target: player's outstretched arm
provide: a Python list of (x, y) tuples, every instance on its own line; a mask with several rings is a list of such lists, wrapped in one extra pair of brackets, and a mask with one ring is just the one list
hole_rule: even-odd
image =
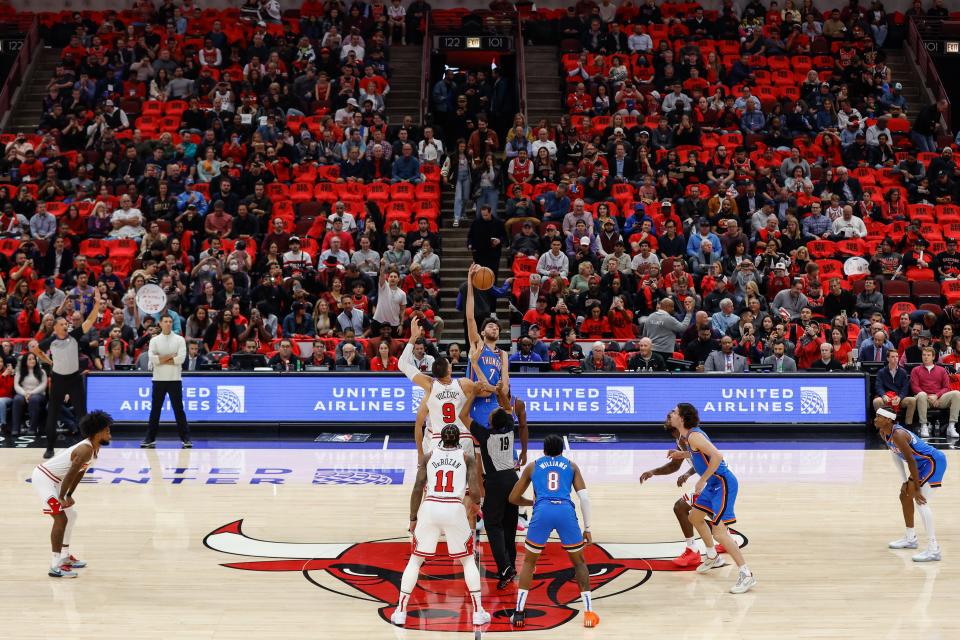
[(893, 436), (893, 441), (897, 446), (907, 464), (909, 478), (906, 481), (906, 490), (908, 495), (915, 500), (916, 504), (925, 504), (926, 500), (921, 493), (920, 486), (920, 477), (919, 472), (910, 442), (910, 439), (906, 432), (897, 429)]
[(423, 374), (415, 364), (412, 357), (413, 346), (422, 335), (422, 331), (418, 318), (412, 318), (410, 326), (411, 334), (407, 344), (398, 360), (398, 368), (415, 384), (419, 386), (429, 393), (432, 387), (433, 379), (429, 376)]
[(672, 459), (667, 463), (654, 469), (643, 472), (640, 476), (639, 480), (641, 484), (654, 476), (665, 475), (671, 475), (679, 471), (683, 464), (683, 458), (679, 459)]
[(473, 280), (473, 276), (481, 267), (476, 264), (471, 264), (468, 271), (465, 310), (468, 338), (471, 345), (481, 341), (475, 317), (475, 306)]
[(418, 466), (416, 479), (411, 493), (410, 504), (410, 530), (412, 531), (417, 520), (418, 512), (420, 507), (427, 478), (427, 471), (424, 465)]
[(421, 402), (418, 408), (417, 415), (415, 420), (414, 435), (414, 441), (417, 448), (418, 460), (418, 467), (425, 464), (423, 449), (422, 444), (424, 426), (428, 415), (427, 398), (425, 397)]
[(65, 508), (71, 506), (74, 502), (72, 494), (83, 474), (83, 467), (91, 460), (93, 453), (93, 447), (89, 445), (79, 447), (72, 452), (71, 459), (71, 466), (60, 485), (60, 489), (58, 500)]
[(533, 463), (529, 463), (524, 469), (520, 477), (510, 493), (509, 502), (519, 506), (533, 506), (533, 501), (523, 496), (530, 485), (533, 468)]

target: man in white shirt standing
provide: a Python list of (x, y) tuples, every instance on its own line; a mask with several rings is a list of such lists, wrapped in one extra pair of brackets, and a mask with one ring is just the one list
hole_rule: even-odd
[(391, 326), (394, 335), (398, 336), (403, 313), (406, 303), (406, 293), (399, 287), (400, 277), (399, 273), (395, 267), (387, 268), (385, 259), (381, 259), (378, 287), (378, 297), (373, 319), (375, 324), (374, 331), (379, 333), (380, 327), (385, 324)]
[(182, 366), (187, 354), (185, 339), (172, 331), (173, 321), (171, 315), (165, 314), (160, 318), (161, 333), (151, 339), (148, 347), (149, 359), (153, 372), (151, 408), (147, 434), (140, 448), (155, 448), (161, 410), (164, 402), (169, 394), (183, 449), (192, 448), (189, 429), (184, 410), (181, 377)]

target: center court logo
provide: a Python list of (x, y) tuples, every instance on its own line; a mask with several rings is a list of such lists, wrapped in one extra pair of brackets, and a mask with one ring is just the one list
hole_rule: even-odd
[(606, 389), (606, 414), (623, 415), (634, 413), (634, 388), (631, 386), (608, 386)]
[(245, 386), (236, 386), (218, 385), (216, 389), (216, 412), (220, 414), (241, 414), (245, 412)]
[(827, 414), (829, 410), (829, 391), (827, 387), (800, 387), (800, 413), (803, 415), (818, 415)]

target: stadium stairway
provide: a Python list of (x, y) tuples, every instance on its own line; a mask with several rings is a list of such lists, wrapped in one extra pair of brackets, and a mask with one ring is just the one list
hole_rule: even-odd
[(35, 133), (43, 113), (43, 98), (48, 94), (47, 85), (54, 74), (56, 66), (59, 60), (59, 49), (42, 46), (37, 50), (36, 57), (28, 71), (28, 76), (22, 85), (18, 98), (9, 118), (5, 132), (12, 133), (22, 132), (27, 133)]
[(923, 79), (908, 56), (906, 49), (888, 49), (884, 50), (887, 58), (886, 63), (891, 68), (892, 77), (903, 85), (902, 94), (907, 102), (907, 115), (911, 122), (920, 110), (928, 104), (927, 89)]
[[(420, 95), (422, 71), (422, 50), (420, 45), (392, 45), (389, 50), (390, 54), (389, 62), (391, 74), (390, 81), (390, 91), (386, 98), (386, 112), (390, 126), (400, 124), (406, 115), (413, 115), (416, 122), (422, 122), (422, 116), (420, 106)], [(420, 114), (420, 120), (417, 120), (417, 114)]]
[(557, 122), (563, 112), (563, 100), (558, 72), (560, 61), (559, 47), (553, 46), (525, 46), (524, 52), (525, 60), (527, 111), (527, 122), (534, 126), (541, 118), (548, 118), (551, 123)]
[[(444, 320), (445, 327), (442, 339), (444, 343), (454, 341), (463, 344), (465, 332), (464, 315), (455, 308), (459, 287), (466, 281), (466, 274), (472, 261), (472, 255), (467, 246), (467, 235), (474, 215), (472, 211), (466, 211), (460, 227), (452, 227), (454, 191), (444, 188), (442, 196), (442, 209), (440, 235), (442, 241), (440, 309), (439, 314)], [(501, 348), (509, 349), (510, 325), (509, 305), (506, 298), (500, 298), (497, 307), (497, 316), (500, 321), (502, 341)], [(510, 268), (505, 250), (501, 260), (498, 284), (510, 276)]]

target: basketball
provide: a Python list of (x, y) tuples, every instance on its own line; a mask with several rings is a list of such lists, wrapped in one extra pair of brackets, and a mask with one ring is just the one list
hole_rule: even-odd
[(473, 286), (479, 290), (489, 290), (493, 285), (495, 280), (493, 271), (487, 267), (481, 267), (473, 276)]

